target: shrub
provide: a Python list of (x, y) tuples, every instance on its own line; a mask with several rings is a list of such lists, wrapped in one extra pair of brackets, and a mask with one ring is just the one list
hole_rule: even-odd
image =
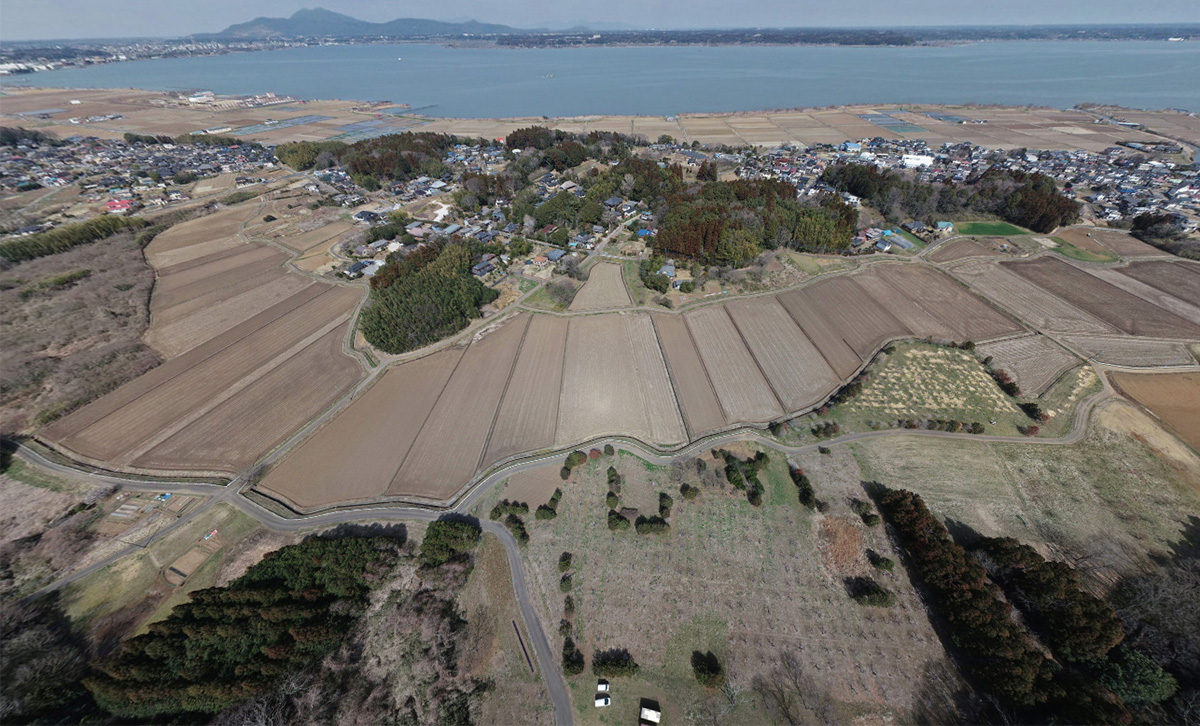
[(508, 514), (526, 514), (530, 511), (527, 503), (512, 501), (504, 499), (493, 507), (489, 515), (492, 520), (498, 520), (502, 517)]
[(620, 494), (621, 486), (623, 479), (614, 467), (610, 466), (607, 471), (607, 480), (609, 488), (613, 493)]
[(798, 490), (798, 497), (801, 505), (811, 510), (815, 510), (817, 506), (817, 502), (814, 490), (808, 478), (800, 468), (790, 469), (791, 477)]
[(588, 455), (588, 459), (598, 459), (603, 453), (598, 449), (592, 448), (594, 449), (589, 450)]
[(755, 485), (750, 487), (747, 492), (747, 501), (753, 506), (761, 506), (762, 502), (762, 488), (755, 479)]
[(572, 469), (584, 463), (588, 460), (588, 455), (584, 452), (576, 450), (567, 456), (564, 466), (569, 469)]
[(558, 567), (561, 572), (565, 572), (571, 568), (573, 560), (573, 554), (564, 550), (560, 555), (558, 562)]
[(560, 469), (560, 478), (565, 481), (569, 479), (571, 475), (571, 469), (565, 466)]
[(619, 505), (619, 499), (618, 495), (611, 491), (606, 495), (606, 502), (607, 506), (611, 509), (616, 509)]
[(523, 519), (515, 514), (509, 513), (504, 520), (506, 526), (521, 545), (527, 544), (529, 540), (529, 536)]
[(570, 676), (577, 675), (583, 672), (585, 664), (582, 653), (578, 650), (574, 642), (571, 638), (567, 637), (564, 641), (562, 653), (564, 674)]
[(872, 550), (867, 550), (867, 556), (869, 561), (872, 566), (881, 571), (889, 572), (894, 571), (895, 563), (892, 559), (882, 555)]
[(631, 525), (629, 521), (617, 511), (610, 509), (607, 515), (607, 524), (609, 529), (613, 531), (625, 531), (630, 529)]
[(636, 520), (634, 525), (638, 534), (657, 534), (669, 532), (670, 528), (669, 523), (661, 517), (655, 516), (648, 517), (640, 516)]
[(698, 496), (700, 491), (699, 488), (686, 483), (683, 483), (680, 488), (680, 492), (683, 497), (688, 500), (693, 500)]
[(692, 669), (697, 681), (702, 685), (708, 688), (718, 688), (723, 685), (724, 681), (723, 669), (716, 655), (709, 651), (705, 653), (698, 651), (693, 651), (691, 658)]
[(661, 492), (659, 496), (659, 509), (660, 517), (664, 518), (669, 518), (673, 503), (673, 499), (666, 492)]
[(825, 500), (816, 499), (816, 510), (821, 513), (825, 513), (829, 511), (829, 505)]
[(566, 615), (570, 615), (574, 613), (575, 609), (575, 605), (573, 596), (569, 595), (564, 596), (564, 612)]
[(605, 456), (613, 456), (615, 453), (614, 447), (610, 444), (606, 444), (603, 450)]
[(535, 518), (538, 520), (549, 520), (554, 518), (557, 516), (557, 512), (554, 507), (547, 505), (540, 505), (535, 512)]
[(272, 222), (277, 220), (276, 216), (271, 215), (267, 215), (263, 217), (263, 222), (266, 223)]
[(894, 594), (869, 577), (853, 577), (846, 580), (846, 588), (851, 598), (857, 603), (864, 606), (879, 607), (891, 607), (895, 602)]
[(570, 620), (563, 618), (560, 622), (558, 630), (561, 637), (569, 637), (572, 631), (572, 624)]
[(561, 575), (559, 586), (560, 591), (565, 593), (570, 592), (573, 588), (573, 576), (569, 573)]
[(1127, 704), (1137, 706), (1156, 704), (1165, 700), (1174, 694), (1178, 687), (1176, 680), (1156, 663), (1141, 653), (1129, 647), (1121, 646), (1115, 650), (1111, 658), (1098, 668), (1098, 680), (1111, 690)]
[(599, 677), (629, 677), (636, 676), (640, 667), (625, 648), (598, 651), (592, 656), (592, 673)]
[(877, 526), (881, 522), (881, 518), (875, 512), (871, 505), (867, 502), (859, 500), (855, 500), (852, 504), (852, 510), (859, 515), (866, 526), (871, 527)]
[(695, 289), (695, 284), (692, 280), (682, 281), (679, 288), (681, 293), (688, 294), (692, 293)]
[(973, 422), (970, 427), (970, 433), (976, 435), (982, 435), (985, 431), (985, 427), (983, 423), (979, 422)]

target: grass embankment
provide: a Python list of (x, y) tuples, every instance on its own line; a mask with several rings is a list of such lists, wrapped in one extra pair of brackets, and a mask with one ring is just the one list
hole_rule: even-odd
[[(988, 435), (1021, 436), (1019, 428), (1037, 424), (1041, 438), (1063, 436), (1072, 428), (1075, 405), (1099, 389), (1100, 383), (1090, 368), (1078, 367), (1066, 373), (1041, 397), (1011, 397), (1004, 393), (973, 352), (921, 343), (898, 343), (890, 355), (882, 355), (868, 370), (869, 378), (858, 395), (845, 403), (833, 406), (824, 416), (814, 413), (795, 419), (786, 440), (799, 442), (819, 440), (810, 432), (813, 426), (834, 421), (843, 433), (906, 428), (899, 422), (936, 420), (982, 423)], [(1017, 404), (1034, 402), (1051, 418), (1044, 422), (1033, 421)]]
[(1051, 238), (1058, 246), (1054, 250), (1065, 257), (1079, 261), (1097, 263), (1105, 263), (1116, 262), (1119, 258), (1113, 254), (1102, 254), (1082, 249), (1058, 237)]
[(997, 221), (986, 222), (981, 220), (974, 222), (955, 222), (955, 232), (960, 235), (973, 236), (1006, 236), (1029, 235), (1034, 233), (1009, 223)]

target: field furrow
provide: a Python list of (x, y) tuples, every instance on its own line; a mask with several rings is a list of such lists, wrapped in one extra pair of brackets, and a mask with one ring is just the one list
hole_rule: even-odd
[(409, 494), (439, 500), (449, 498), (473, 477), (480, 463), (502, 396), (529, 321), (529, 315), (519, 315), (501, 324), (475, 341), (468, 347), (436, 405), (426, 420), (409, 453), (388, 489), (390, 495)]
[(1062, 340), (1088, 357), (1102, 363), (1132, 367), (1141, 367), (1176, 366), (1191, 365), (1196, 362), (1189, 352), (1187, 345), (1181, 342), (1147, 340), (1125, 336), (1064, 336)]
[(725, 307), (787, 413), (814, 406), (840, 384), (840, 379), (814, 345), (775, 298), (765, 297), (728, 302)]
[(1065, 371), (1079, 362), (1077, 358), (1043, 335), (1030, 335), (979, 345), (977, 349), (979, 356), (991, 356), (993, 368), (1007, 371), (1016, 382), (1024, 395), (1040, 395)]
[(710, 382), (702, 361), (694, 345), (683, 317), (676, 315), (654, 315), (653, 320), (666, 361), (682, 413), (692, 438), (698, 438), (708, 432), (722, 427), (726, 422), (720, 403)]
[(499, 409), (484, 459), (484, 466), (514, 454), (548, 448), (554, 446), (568, 325), (568, 319), (544, 315), (532, 316), (509, 383)]
[(1084, 271), (1159, 308), (1174, 314), (1196, 325), (1200, 325), (1200, 309), (1197, 305), (1200, 300), (1200, 278), (1189, 296), (1183, 299), (1163, 291), (1151, 285), (1124, 274), (1119, 269), (1088, 267)]
[(754, 359), (723, 306), (718, 305), (702, 308), (685, 314), (685, 318), (723, 410), (730, 421), (762, 423), (781, 417), (783, 410)]
[(1183, 301), (1200, 301), (1200, 264), (1180, 261), (1176, 262), (1136, 261), (1119, 270), (1122, 274), (1161, 290)]
[(384, 495), (463, 354), (464, 348), (452, 347), (429, 356), (388, 369), (373, 386), (277, 464), (258, 486), (302, 507), (314, 507), (339, 502), (373, 499)]

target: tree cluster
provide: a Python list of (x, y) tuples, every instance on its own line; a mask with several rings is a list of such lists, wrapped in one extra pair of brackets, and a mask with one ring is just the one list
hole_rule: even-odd
[(636, 676), (639, 670), (639, 666), (626, 648), (598, 651), (592, 655), (592, 673), (599, 677), (629, 677)]
[(766, 452), (760, 451), (754, 456), (741, 461), (726, 449), (712, 451), (714, 457), (723, 462), (726, 479), (737, 489), (746, 491), (748, 501), (755, 506), (761, 505), (764, 488), (759, 478), (759, 472), (769, 464), (770, 459)]
[(23, 261), (63, 252), (78, 246), (99, 241), (125, 230), (137, 230), (149, 226), (151, 222), (139, 217), (126, 217), (106, 215), (89, 220), (66, 225), (43, 232), (0, 242), (0, 258), (10, 263)]
[(558, 513), (558, 506), (563, 494), (561, 488), (557, 488), (547, 504), (539, 505), (535, 513), (536, 518), (540, 520), (546, 520), (555, 518)]

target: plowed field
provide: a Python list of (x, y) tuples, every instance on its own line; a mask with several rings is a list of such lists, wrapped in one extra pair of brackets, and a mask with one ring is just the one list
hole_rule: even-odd
[(1005, 263), (1005, 267), (1041, 287), (1127, 333), (1151, 337), (1200, 339), (1200, 326), (1161, 309), (1155, 305), (1103, 281), (1063, 261), (1053, 258), (1044, 257), (1034, 260)]
[(1145, 256), (1159, 256), (1170, 257), (1170, 254), (1145, 243), (1124, 232), (1100, 228), (1096, 228), (1092, 230), (1092, 238), (1097, 240), (1103, 245), (1117, 254), (1124, 257)]
[(301, 507), (314, 507), (331, 503), (378, 498), (386, 492), (462, 355), (464, 348), (454, 347), (387, 370), (371, 388), (273, 468), (258, 486)]
[[(1021, 328), (939, 271), (926, 266), (912, 265), (880, 265), (870, 269), (886, 286), (870, 288), (878, 301), (893, 311), (917, 336), (948, 337), (952, 340), (984, 340), (1020, 332)], [(873, 276), (868, 274), (858, 280), (867, 287)], [(888, 296), (887, 289), (895, 291)]]
[(622, 266), (614, 263), (601, 262), (592, 267), (587, 281), (575, 296), (569, 308), (572, 311), (591, 311), (628, 307), (633, 304), (624, 283)]
[(1184, 301), (1200, 301), (1200, 264), (1182, 262), (1170, 263), (1164, 262), (1138, 261), (1120, 269), (1123, 274), (1159, 289)]
[(845, 340), (841, 331), (836, 328), (833, 323), (818, 313), (817, 309), (811, 305), (808, 297), (802, 289), (781, 294), (775, 297), (783, 306), (817, 348), (838, 377), (844, 379), (853, 374), (864, 362)]
[(967, 263), (955, 268), (952, 273), (968, 284), (973, 291), (986, 297), (1002, 308), (1015, 314), (1030, 326), (1042, 331), (1085, 334), (1116, 334), (1117, 329), (1010, 271), (1004, 266), (989, 262)]
[[(796, 303), (789, 305), (789, 310), (796, 310), (799, 306), (813, 311), (815, 315), (825, 320), (830, 328), (840, 334), (861, 361), (869, 360), (886, 340), (901, 336), (906, 336), (911, 333), (890, 311), (879, 304), (851, 277), (842, 276), (823, 280), (795, 292)], [(802, 327), (807, 323), (808, 319), (800, 319)], [(783, 298), (790, 298), (793, 293), (786, 293)], [(818, 346), (822, 339), (817, 336)]]
[(568, 319), (538, 314), (531, 319), (504, 398), (497, 415), (495, 424), (484, 459), (485, 465), (511, 455), (552, 447), (555, 437), (568, 324)]
[(1133, 367), (1181, 366), (1196, 363), (1185, 343), (1177, 342), (1148, 340), (1124, 336), (1072, 336), (1061, 338), (1068, 344), (1098, 362)]
[(693, 439), (725, 425), (726, 420), (717, 397), (682, 316), (674, 315), (654, 315), (653, 320), (683, 415)]
[[(1151, 285), (1124, 274), (1118, 269), (1095, 267), (1086, 267), (1086, 272), (1118, 288), (1136, 296), (1162, 309), (1170, 312), (1194, 324), (1200, 325), (1200, 277), (1192, 293), (1182, 299)], [(1165, 263), (1150, 262), (1152, 265)]]
[(686, 314), (685, 318), (716, 393), (728, 418), (733, 421), (762, 423), (778, 418), (784, 413), (781, 407), (754, 358), (744, 344), (740, 335), (723, 306), (710, 306)]
[(412, 448), (388, 490), (390, 495), (409, 494), (441, 500), (448, 498), (471, 479), (479, 466), (498, 408), (529, 321), (529, 315), (518, 315), (485, 334), (468, 347), (415, 441)]
[(1170, 374), (1140, 374), (1118, 373), (1112, 375), (1112, 381), (1122, 393), (1136, 401), (1158, 418), (1182, 440), (1196, 450), (1200, 452), (1200, 372)]
[(943, 263), (971, 257), (985, 257), (996, 256), (1000, 254), (997, 250), (980, 244), (974, 240), (964, 239), (941, 246), (930, 255), (929, 260), (938, 263)]
[(774, 392), (786, 411), (797, 411), (816, 404), (842, 382), (817, 349), (783, 307), (774, 298), (755, 298), (727, 303), (725, 307), (766, 377)]

